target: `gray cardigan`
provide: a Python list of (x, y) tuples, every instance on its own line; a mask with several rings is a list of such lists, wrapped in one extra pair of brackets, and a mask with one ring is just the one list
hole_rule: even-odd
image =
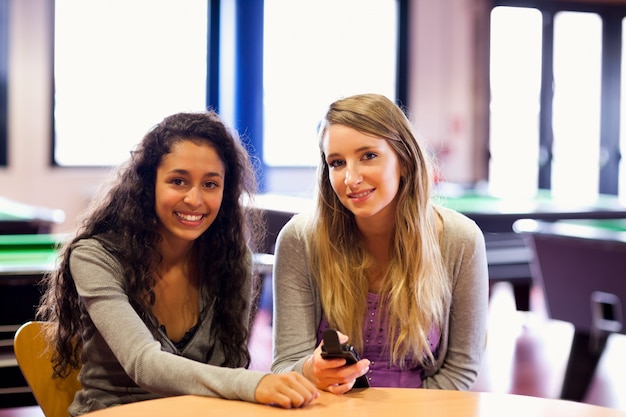
[[(447, 316), (447, 326), (441, 330), (441, 339), (437, 363), (431, 368), (427, 368), (423, 386), (429, 388), (468, 390), (476, 380), (480, 368), (486, 340), (489, 289), (486, 253), (483, 233), (474, 222), (461, 214), (443, 207), (436, 207), (443, 219), (443, 232), (441, 240), (441, 249), (452, 285), (452, 297)], [(309, 261), (306, 255), (306, 237), (311, 214), (302, 213), (291, 219), (280, 232), (277, 240), (273, 281), (275, 302), (273, 323), (274, 345), (274, 358), (271, 370), (275, 372), (302, 371), (302, 366), (307, 356), (312, 354), (317, 344), (317, 331), (322, 315), (322, 307), (315, 280), (310, 272)]]
[[(254, 402), (256, 385), (267, 373), (249, 370), (220, 367), (225, 355), (212, 330), (213, 309), (201, 300), (200, 307), (201, 315), (199, 328), (181, 353), (162, 332), (155, 338), (130, 304), (121, 279), (122, 273), (120, 262), (95, 239), (85, 239), (74, 244), (70, 260), (71, 273), (88, 314), (82, 318), (85, 328), (83, 335), (82, 366), (78, 378), (83, 387), (76, 395), (68, 411), (74, 416), (113, 405), (166, 396), (189, 394), (243, 400)], [(249, 311), (241, 311), (241, 320), (247, 324)], [(242, 289), (248, 295), (251, 290), (251, 278)]]

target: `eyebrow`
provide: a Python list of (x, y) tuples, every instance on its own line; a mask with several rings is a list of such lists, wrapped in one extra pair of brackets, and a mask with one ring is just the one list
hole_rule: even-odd
[[(367, 145), (369, 146), (365, 146), (355, 149), (355, 151), (353, 152), (358, 153), (374, 149), (374, 150), (379, 148), (377, 146)], [(339, 154), (337, 153), (332, 153), (325, 156), (328, 158), (339, 156)]]
[[(170, 174), (190, 175), (189, 171), (184, 169), (174, 169), (170, 171), (167, 173)], [(203, 177), (214, 177), (223, 178), (222, 174), (218, 172), (214, 172), (210, 171), (204, 174)]]

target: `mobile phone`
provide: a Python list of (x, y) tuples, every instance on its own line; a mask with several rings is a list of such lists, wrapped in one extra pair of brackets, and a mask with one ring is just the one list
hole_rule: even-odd
[[(359, 356), (352, 345), (346, 343), (342, 344), (339, 341), (338, 335), (336, 329), (326, 329), (323, 333), (322, 337), (324, 342), (322, 346), (322, 350), (321, 355), (323, 359), (329, 359), (342, 358), (346, 360), (346, 365), (354, 364), (360, 360)], [(364, 375), (357, 378), (353, 388), (365, 388), (369, 387), (368, 378)]]

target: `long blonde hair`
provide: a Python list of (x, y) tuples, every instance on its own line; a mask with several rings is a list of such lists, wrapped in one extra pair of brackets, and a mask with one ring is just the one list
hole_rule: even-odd
[(427, 338), (432, 326), (441, 331), (446, 324), (446, 313), (451, 295), (450, 283), (441, 253), (436, 213), (430, 201), (431, 181), (430, 161), (418, 141), (410, 121), (401, 108), (382, 95), (364, 94), (341, 99), (331, 104), (319, 128), (320, 155), (316, 212), (309, 251), (320, 292), (324, 312), (331, 325), (349, 336), (352, 344), (359, 350), (363, 347), (362, 327), (367, 306), (368, 285), (367, 270), (373, 266), (373, 259), (363, 247), (353, 214), (343, 206), (330, 184), (329, 172), (322, 146), (322, 140), (329, 126), (337, 124), (349, 127), (369, 135), (387, 140), (397, 155), (403, 172), (398, 193), (392, 259), (384, 277), (381, 292), (389, 326), (386, 338), (393, 363), (403, 367), (409, 362), (416, 360), (423, 364), (435, 360)]

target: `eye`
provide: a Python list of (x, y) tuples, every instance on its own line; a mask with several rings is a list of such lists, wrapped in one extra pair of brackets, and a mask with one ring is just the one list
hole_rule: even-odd
[(328, 161), (327, 163), (330, 168), (337, 168), (342, 166), (346, 163), (344, 161), (340, 160), (330, 160), (332, 161)]
[(213, 181), (208, 181), (203, 184), (204, 188), (208, 189), (212, 189), (220, 187), (219, 186), (219, 184)]
[(366, 160), (370, 160), (376, 158), (378, 155), (376, 153), (372, 152), (367, 152), (363, 155), (363, 159)]
[(185, 184), (185, 181), (181, 178), (175, 178), (170, 181), (173, 185), (181, 186)]

